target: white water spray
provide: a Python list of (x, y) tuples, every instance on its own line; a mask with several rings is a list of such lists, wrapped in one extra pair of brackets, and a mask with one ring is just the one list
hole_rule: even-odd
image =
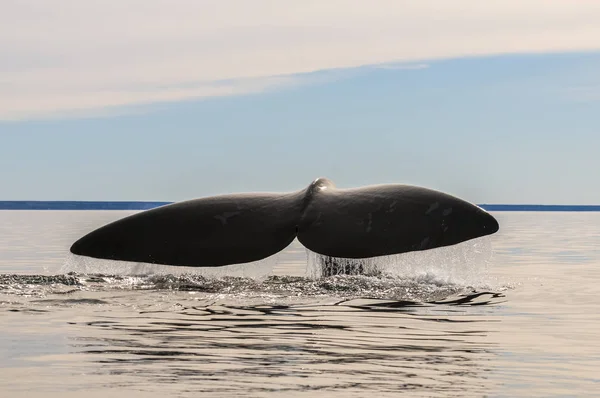
[(336, 273), (343, 273), (350, 274), (362, 267), (361, 274), (368, 275), (382, 275), (438, 284), (454, 284), (466, 286), (480, 286), (488, 284), (488, 271), (493, 253), (491, 239), (487, 237), (482, 237), (455, 245), (427, 250), (363, 259), (359, 260), (330, 258), (307, 250), (307, 276), (313, 278), (320, 278), (327, 273), (326, 266), (332, 261), (339, 265)]
[(273, 270), (278, 261), (279, 253), (264, 259), (254, 262), (216, 267), (185, 267), (145, 263), (120, 261), (99, 259), (76, 255), (69, 253), (59, 273), (65, 274), (71, 272), (86, 274), (124, 275), (129, 276), (166, 275), (199, 275), (208, 277), (219, 278), (229, 276), (249, 278), (258, 280), (262, 280), (273, 274)]

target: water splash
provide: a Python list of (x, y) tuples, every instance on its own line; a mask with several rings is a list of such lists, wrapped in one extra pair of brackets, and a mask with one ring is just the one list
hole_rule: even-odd
[(74, 291), (98, 292), (120, 290), (149, 290), (191, 292), (229, 296), (233, 299), (270, 298), (285, 300), (301, 297), (330, 297), (347, 298), (366, 297), (384, 299), (421, 301), (442, 299), (451, 295), (469, 291), (496, 290), (503, 287), (493, 285), (488, 276), (488, 268), (493, 255), (491, 241), (486, 237), (443, 248), (361, 260), (333, 259), (341, 264), (338, 274), (324, 273), (328, 258), (306, 250), (305, 274), (297, 276), (274, 276), (273, 271), (281, 259), (281, 253), (259, 261), (222, 267), (176, 267), (152, 264), (102, 260), (69, 254), (60, 270), (54, 275), (0, 275), (0, 293), (16, 296), (44, 296), (54, 294), (69, 294)]
[(261, 260), (254, 262), (217, 267), (176, 267), (167, 265), (119, 261), (99, 259), (76, 255), (69, 253), (58, 273), (64, 274), (72, 272), (84, 274), (104, 274), (138, 276), (157, 275), (199, 275), (218, 278), (228, 276), (235, 276), (262, 280), (273, 274), (273, 270), (278, 261), (280, 255), (279, 253)]
[(59, 294), (68, 296), (76, 292), (87, 293), (98, 292), (104, 294), (117, 291), (138, 291), (143, 290), (200, 293), (217, 296), (221, 298), (226, 296), (235, 301), (246, 301), (253, 298), (283, 302), (300, 298), (310, 299), (319, 298), (339, 298), (344, 299), (361, 298), (420, 301), (440, 300), (455, 294), (474, 291), (473, 289), (458, 285), (450, 284), (443, 285), (429, 281), (385, 276), (379, 277), (359, 275), (338, 275), (319, 279), (285, 276), (272, 276), (260, 281), (250, 278), (228, 276), (216, 278), (195, 274), (174, 275), (170, 274), (159, 274), (135, 276), (100, 274), (81, 274), (71, 273), (66, 275), (45, 276), (33, 275), (0, 275), (0, 293), (13, 296), (46, 297)]
[[(493, 253), (491, 239), (486, 236), (451, 246), (401, 254), (356, 260), (323, 256), (302, 247), (305, 253), (306, 264), (303, 276), (314, 279), (337, 275), (389, 276), (421, 281), (436, 284), (456, 284), (466, 286), (490, 286), (488, 272)], [(218, 267), (177, 267), (165, 265), (104, 260), (69, 254), (57, 273), (64, 274), (71, 272), (83, 274), (102, 274), (140, 276), (145, 275), (199, 275), (207, 277), (221, 278), (229, 276), (262, 280), (274, 274), (274, 268), (283, 261), (287, 252), (283, 251), (264, 259), (254, 262)]]
[(375, 276), (383, 275), (408, 279), (441, 285), (448, 284), (454, 284), (466, 286), (488, 286), (490, 282), (488, 270), (492, 260), (493, 252), (491, 240), (487, 236), (455, 245), (427, 250), (358, 260), (354, 259), (332, 258), (307, 250), (307, 276), (314, 278), (320, 278), (331, 273), (331, 263), (338, 263), (332, 274), (349, 274), (358, 273)]

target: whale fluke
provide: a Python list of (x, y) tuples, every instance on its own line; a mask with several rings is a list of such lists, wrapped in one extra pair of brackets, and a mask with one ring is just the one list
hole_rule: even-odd
[(151, 263), (178, 266), (218, 266), (255, 261), (265, 258), (282, 250), (296, 238), (297, 200), (294, 195), (266, 194), (241, 194), (198, 199), (166, 205), (132, 215), (106, 225), (89, 233), (74, 243), (69, 251), (75, 254), (104, 259)]
[(497, 221), (489, 213), (477, 206), (456, 197), (437, 191), (420, 187), (396, 184), (337, 190), (329, 180), (322, 180), (302, 216), (298, 234), (299, 241), (307, 248), (322, 255), (343, 258), (367, 258), (435, 248), (457, 244), (471, 239), (495, 233), (499, 227)]
[(399, 184), (379, 185), (349, 189), (337, 189), (329, 179), (319, 178), (304, 190), (291, 193), (264, 193), (223, 195), (197, 199), (171, 204), (134, 214), (101, 227), (80, 238), (69, 249), (74, 254), (103, 259), (181, 266), (221, 266), (256, 261), (270, 256), (284, 249), (296, 238), (307, 248), (324, 256), (359, 259), (422, 250), (451, 245), (497, 232), (499, 227), (494, 217), (474, 204), (441, 192), (425, 188)]

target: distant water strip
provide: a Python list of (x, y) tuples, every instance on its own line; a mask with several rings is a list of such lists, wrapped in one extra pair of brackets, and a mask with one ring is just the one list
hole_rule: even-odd
[(155, 202), (133, 201), (0, 201), (0, 210), (145, 210), (150, 209), (171, 203), (172, 202)]
[[(173, 202), (143, 201), (0, 201), (0, 210), (146, 210), (172, 203)], [(552, 205), (530, 204), (480, 204), (479, 206), (488, 211), (500, 212), (505, 211), (538, 212), (600, 212), (600, 205)]]
[(501, 211), (517, 211), (530, 212), (534, 211), (549, 212), (600, 212), (600, 205), (556, 205), (522, 204), (481, 204), (483, 205), (478, 205), (487, 211), (492, 211), (496, 212)]

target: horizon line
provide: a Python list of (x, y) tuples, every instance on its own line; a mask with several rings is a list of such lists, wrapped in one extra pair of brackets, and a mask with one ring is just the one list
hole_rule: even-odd
[[(107, 201), (77, 200), (0, 200), (0, 210), (148, 210), (153, 208), (170, 204), (177, 203), (172, 201)], [(514, 204), (492, 203), (475, 204), (487, 211), (595, 211), (600, 212), (600, 204), (588, 205), (590, 204), (540, 204), (530, 203)]]

